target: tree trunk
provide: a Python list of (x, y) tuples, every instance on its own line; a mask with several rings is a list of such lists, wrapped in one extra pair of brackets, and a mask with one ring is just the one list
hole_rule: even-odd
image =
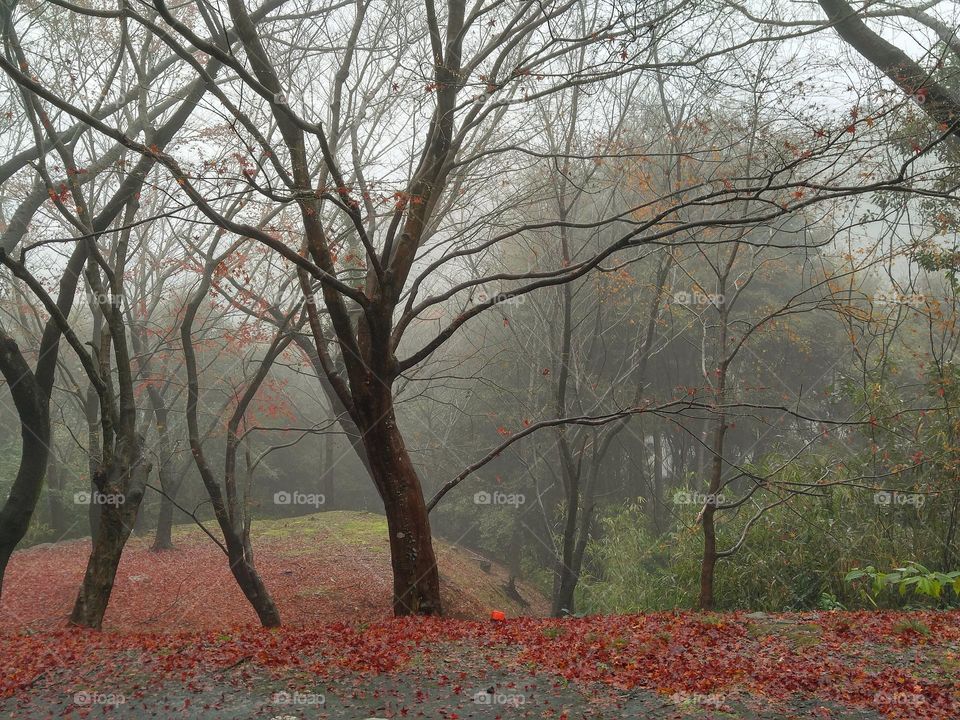
[[(102, 511), (101, 505), (91, 502), (87, 508), (87, 513), (89, 529), (91, 539), (96, 537), (99, 532), (99, 527)], [(87, 491), (91, 499), (99, 490), (96, 481), (92, 479), (88, 487)], [(98, 473), (102, 471), (97, 470)]]
[(157, 446), (158, 452), (157, 477), (162, 491), (154, 540), (151, 550), (156, 551), (172, 549), (173, 501), (177, 494), (181, 481), (171, 478), (172, 460), (173, 452), (168, 430), (169, 422), (169, 412), (162, 396), (157, 388), (150, 384), (148, 392), (153, 409), (158, 438)]
[(20, 419), (22, 444), (20, 465), (9, 495), (0, 512), (0, 594), (7, 564), (14, 549), (26, 534), (40, 495), (49, 453), (50, 427), (48, 417), (48, 400), (42, 391), (14, 341), (0, 330), (0, 369), (11, 393)]
[(574, 593), (577, 582), (573, 566), (576, 540), (576, 531), (579, 508), (579, 477), (574, 475), (571, 479), (566, 499), (567, 503), (561, 553), (556, 562), (551, 614), (554, 618), (574, 614)]
[(151, 551), (160, 551), (174, 549), (172, 538), (172, 528), (175, 508), (174, 501), (182, 484), (182, 478), (186, 468), (181, 465), (181, 472), (180, 479), (174, 480), (171, 476), (171, 454), (167, 448), (161, 447), (160, 454), (160, 464), (158, 468), (158, 477), (162, 493), (160, 497), (160, 504), (158, 512), (156, 529), (153, 543), (151, 547)]
[(254, 609), (263, 627), (278, 627), (282, 624), (279, 611), (253, 563), (252, 557), (249, 553), (249, 547), (235, 533), (226, 537), (227, 549), (231, 572), (248, 601)]
[[(92, 384), (87, 387), (85, 402), (85, 412), (87, 424), (87, 436), (88, 440), (87, 453), (87, 466), (90, 480), (88, 490), (91, 496), (99, 490), (96, 479), (103, 471), (102, 464), (102, 449), (100, 443), (99, 410), (99, 400)], [(98, 504), (91, 502), (88, 507), (88, 518), (90, 537), (94, 538), (98, 535), (101, 509)]]
[(162, 450), (158, 475), (162, 491), (155, 536), (151, 551), (160, 551), (174, 549), (174, 545), (172, 541), (172, 528), (176, 507), (174, 503), (182, 486), (191, 461), (178, 463), (175, 467), (172, 462), (172, 453), (166, 453)]
[[(13, 550), (26, 533), (40, 495), (49, 455), (50, 436), (49, 407), (57, 362), (61, 327), (51, 318), (44, 326), (35, 373), (31, 371), (15, 342), (0, 329), (0, 368), (14, 401), (21, 424), (22, 444), (20, 466), (6, 502), (0, 511), (0, 593), (6, 567)], [(66, 317), (72, 308), (80, 273), (87, 256), (86, 245), (78, 242), (60, 279), (57, 307)]]
[(332, 433), (327, 435), (325, 439), (324, 462), (322, 481), (322, 492), (324, 496), (324, 510), (334, 510), (336, 506), (335, 468), (336, 462), (334, 458), (334, 436)]
[(655, 531), (658, 536), (663, 533), (664, 527), (665, 511), (663, 501), (664, 496), (663, 485), (664, 454), (660, 432), (655, 427), (653, 436), (654, 444), (654, 464), (652, 478), (652, 495), (650, 509)]
[[(298, 334), (294, 339), (294, 343), (308, 356), (322, 390), (330, 403), (331, 413), (337, 420), (347, 438), (364, 468), (372, 479), (372, 473), (360, 431), (335, 390), (325, 372), (316, 347), (303, 334)], [(327, 435), (327, 453), (332, 449), (334, 440), (333, 436)], [(327, 466), (331, 474), (332, 483), (332, 469), (329, 465), (330, 455), (327, 455)], [(331, 497), (327, 496), (326, 503), (332, 503)]]
[(551, 612), (552, 617), (561, 617), (574, 614), (575, 610), (575, 599), (574, 595), (577, 582), (573, 572), (570, 568), (564, 566), (558, 570), (559, 581), (556, 585)]
[(716, 538), (714, 518), (714, 511), (713, 507), (707, 507), (702, 518), (704, 542), (700, 579), (700, 592), (697, 606), (701, 610), (712, 610), (714, 605), (714, 578), (716, 562)]
[(393, 607), (395, 615), (442, 615), (438, 568), (432, 542), (429, 518), (419, 479), (407, 452), (394, 415), (390, 391), (387, 387), (379, 399), (384, 411), (373, 418), (363, 436), (372, 475), (383, 500), (387, 519), (394, 583)]
[(132, 529), (132, 523), (127, 522), (122, 508), (107, 505), (100, 514), (97, 531), (81, 587), (69, 620), (70, 624), (89, 628), (100, 629), (113, 587), (117, 570), (123, 549)]
[[(596, 479), (596, 467), (583, 492), (582, 504), (575, 516), (575, 524), (571, 534), (569, 545), (565, 536), (564, 543), (564, 559), (557, 571), (558, 575), (555, 583), (552, 614), (555, 618), (576, 613), (575, 600), (575, 593), (582, 572), (583, 558), (590, 538), (594, 507), (593, 490)], [(600, 461), (595, 458), (595, 463)]]
[(56, 457), (55, 453), (51, 450), (48, 462), (47, 475), (47, 497), (50, 521), (50, 525), (53, 530), (57, 540), (62, 540), (69, 529), (64, 501), (64, 476), (63, 467)]
[[(712, 610), (714, 606), (714, 583), (715, 569), (718, 557), (717, 552), (715, 517), (721, 486), (724, 460), (723, 456), (725, 435), (727, 427), (725, 414), (721, 411), (718, 416), (712, 450), (713, 454), (710, 467), (710, 479), (708, 489), (708, 500), (702, 511), (702, 520), (704, 543), (701, 567), (700, 588), (698, 606), (699, 610)], [(724, 397), (726, 367), (721, 370), (719, 399)]]
[(107, 479), (98, 490), (102, 497), (110, 497), (112, 502), (95, 502), (91, 495), (91, 503), (100, 506), (99, 520), (84, 578), (69, 620), (70, 624), (97, 629), (102, 626), (103, 619), (112, 591), (122, 552), (135, 523), (149, 468), (139, 455), (139, 446), (135, 460), (123, 464), (119, 461), (109, 469)]
[(945, 573), (951, 572), (957, 568), (953, 568), (954, 548), (958, 523), (958, 511), (960, 511), (960, 492), (956, 488), (953, 492), (953, 498), (950, 510), (948, 527), (944, 541), (942, 553), (941, 566), (941, 571)]
[(147, 519), (144, 513), (138, 511), (134, 517), (132, 534), (139, 536), (144, 536), (149, 532), (147, 523)]
[(523, 548), (523, 527), (524, 529), (523, 516), (521, 513), (515, 513), (515, 517), (508, 548), (509, 560), (508, 564), (509, 580), (509, 585), (513, 587), (516, 579), (521, 575), (521, 564)]
[(160, 551), (173, 549), (172, 536), (173, 512), (174, 508), (173, 504), (167, 495), (162, 495), (158, 515), (157, 524), (154, 541), (151, 547), (151, 551)]

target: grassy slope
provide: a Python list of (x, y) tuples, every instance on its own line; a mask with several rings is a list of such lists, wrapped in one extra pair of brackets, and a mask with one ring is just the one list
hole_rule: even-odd
[[(253, 542), (258, 565), (286, 624), (297, 625), (321, 622), (373, 620), (390, 615), (391, 577), (385, 518), (368, 513), (328, 512), (295, 518), (255, 522)], [(175, 550), (155, 554), (149, 550), (150, 537), (131, 538), (120, 567), (105, 625), (109, 629), (140, 631), (215, 629), (231, 625), (255, 625), (257, 619), (232, 580), (224, 555), (198, 527), (184, 524), (174, 529)], [(13, 628), (48, 628), (62, 623), (72, 605), (89, 551), (89, 538), (39, 546), (15, 553), (8, 570), (0, 611), (14, 619)], [(521, 594), (531, 605), (526, 609), (503, 595), (506, 573), (495, 564), (485, 573), (476, 555), (438, 540), (436, 544), (448, 616), (463, 618), (483, 618), (494, 608), (505, 610), (508, 616), (546, 614), (547, 601), (530, 586), (519, 585)]]

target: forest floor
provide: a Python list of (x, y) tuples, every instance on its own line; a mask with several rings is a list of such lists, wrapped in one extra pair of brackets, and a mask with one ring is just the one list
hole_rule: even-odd
[[(385, 518), (370, 513), (333, 511), (287, 519), (256, 521), (252, 536), (256, 564), (279, 609), (285, 626), (381, 618), (391, 613), (392, 578)], [(104, 629), (134, 632), (204, 630), (258, 622), (255, 614), (233, 579), (225, 555), (197, 525), (179, 525), (173, 530), (174, 551), (150, 552), (151, 537), (132, 537), (124, 551), (104, 623)], [(89, 537), (71, 541), (35, 546), (13, 554), (6, 572), (0, 610), (5, 625), (28, 629), (44, 629), (63, 624), (74, 602), (90, 550)], [(505, 594), (507, 574), (503, 567), (461, 548), (437, 540), (435, 544), (442, 581), (442, 592), (448, 616), (461, 619), (487, 618), (492, 607), (503, 610), (510, 616), (528, 615), (541, 616), (549, 613), (549, 602), (531, 585), (516, 583), (523, 603)]]
[[(718, 719), (776, 720), (790, 718), (857, 720), (889, 718), (960, 719), (960, 612), (662, 613), (559, 619), (542, 618), (543, 598), (521, 586), (532, 607), (507, 604), (502, 595), (502, 568), (488, 568), (466, 551), (440, 547), (448, 604), (461, 619), (389, 618), (389, 588), (378, 519), (350, 512), (318, 521), (310, 517), (264, 524), (254, 546), (287, 625), (275, 631), (259, 629), (215, 551), (208, 556), (193, 531), (177, 530), (177, 550), (153, 555), (139, 539), (126, 558), (103, 633), (64, 628), (63, 622), (79, 580), (88, 541), (34, 548), (14, 555), (0, 615), (0, 716), (30, 720), (55, 717), (297, 719), (424, 718), (442, 720), (513, 718)], [(507, 611), (506, 622), (481, 620), (493, 606)], [(516, 617), (524, 609), (534, 617)]]
[(283, 628), (272, 631), (247, 626), (228, 630), (163, 634), (67, 630), (9, 633), (0, 638), (0, 716), (36, 720), (53, 717), (337, 719), (388, 718), (468, 719), (521, 718), (615, 718), (778, 719), (959, 718), (960, 708), (960, 612), (862, 613), (835, 612), (773, 615), (671, 613), (562, 619), (522, 618), (500, 622), (410, 618)]

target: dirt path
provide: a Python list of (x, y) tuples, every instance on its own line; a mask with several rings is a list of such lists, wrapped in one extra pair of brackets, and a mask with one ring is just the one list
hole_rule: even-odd
[(332, 682), (303, 685), (304, 678), (295, 674), (267, 677), (257, 673), (236, 672), (234, 677), (201, 679), (188, 685), (171, 683), (149, 688), (119, 684), (106, 691), (71, 687), (66, 693), (55, 675), (38, 682), (29, 692), (0, 702), (2, 717), (37, 720), (53, 717), (139, 719), (146, 718), (194, 718), (232, 720), (264, 719), (269, 720), (319, 719), (360, 720), (367, 718), (426, 718), (433, 720), (530, 718), (636, 720), (715, 720), (738, 718), (753, 720), (779, 720), (807, 718), (843, 720), (880, 720), (887, 717), (875, 711), (845, 707), (827, 701), (799, 696), (775, 704), (747, 693), (663, 695), (648, 691), (617, 692), (602, 686), (562, 682), (548, 676), (531, 676), (492, 671), (477, 677), (473, 668), (470, 680), (460, 684), (423, 671), (413, 670), (376, 676), (346, 675)]
[(521, 618), (499, 623), (417, 618), (396, 618), (267, 630), (248, 626), (222, 631), (159, 634), (57, 630), (0, 634), (0, 711), (3, 717), (36, 720), (53, 717), (338, 719), (415, 718), (446, 720), (501, 718), (721, 719), (778, 720), (800, 718), (847, 720), (957, 720), (960, 716), (960, 612), (869, 613), (764, 614), (667, 613), (558, 619)]

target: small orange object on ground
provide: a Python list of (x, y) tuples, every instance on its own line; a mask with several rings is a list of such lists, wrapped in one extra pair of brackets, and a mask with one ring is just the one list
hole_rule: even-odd
[(492, 610), (491, 613), (491, 620), (499, 622), (505, 620), (505, 612), (498, 610)]

